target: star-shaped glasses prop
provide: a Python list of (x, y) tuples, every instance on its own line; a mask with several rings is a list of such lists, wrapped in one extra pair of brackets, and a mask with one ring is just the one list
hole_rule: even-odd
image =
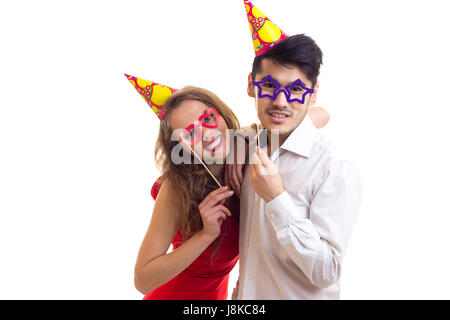
[(211, 129), (219, 127), (219, 114), (217, 110), (213, 108), (208, 108), (204, 114), (200, 116), (198, 120), (194, 124), (190, 124), (180, 135), (181, 139), (186, 143), (190, 145), (194, 145), (198, 144), (201, 140), (201, 134), (200, 127), (212, 128)]
[(258, 97), (261, 98), (267, 97), (273, 100), (275, 100), (280, 93), (284, 92), (288, 102), (293, 102), (295, 101), (304, 104), (306, 95), (314, 93), (314, 89), (307, 88), (300, 79), (295, 80), (293, 83), (282, 88), (282, 85), (274, 81), (270, 74), (260, 81), (256, 81), (252, 83), (258, 88)]

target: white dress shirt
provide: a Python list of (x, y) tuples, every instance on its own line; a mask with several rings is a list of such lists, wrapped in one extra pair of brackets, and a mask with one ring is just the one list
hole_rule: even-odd
[(360, 205), (361, 189), (359, 174), (350, 162), (335, 159), (329, 142), (307, 116), (270, 158), (278, 167), (286, 191), (267, 203), (255, 193), (249, 182), (249, 169), (247, 165), (240, 200), (240, 271), (236, 299), (340, 299), (340, 278), (344, 253), (347, 247)]

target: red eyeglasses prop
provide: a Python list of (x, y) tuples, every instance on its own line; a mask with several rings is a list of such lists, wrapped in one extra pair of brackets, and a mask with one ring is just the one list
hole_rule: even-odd
[(200, 140), (201, 135), (200, 132), (200, 126), (208, 128), (217, 128), (219, 124), (219, 113), (213, 108), (209, 108), (198, 120), (200, 124), (197, 123), (189, 125), (187, 129), (183, 131), (180, 135), (181, 140), (186, 144), (194, 155), (202, 164), (207, 171), (215, 181), (220, 189), (222, 186), (203, 161), (201, 157), (199, 157), (195, 151), (191, 146), (197, 144)]
[(206, 113), (199, 117), (198, 121), (199, 123), (190, 124), (187, 129), (182, 132), (180, 136), (183, 141), (189, 145), (195, 145), (199, 143), (201, 138), (200, 126), (212, 129), (219, 127), (219, 114), (217, 110), (213, 108), (207, 108)]

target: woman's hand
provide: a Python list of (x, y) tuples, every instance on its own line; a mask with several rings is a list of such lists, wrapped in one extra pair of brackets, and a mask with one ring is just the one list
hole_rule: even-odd
[(240, 129), (240, 137), (236, 134), (234, 137), (234, 150), (228, 156), (225, 166), (225, 172), (224, 176), (225, 180), (225, 184), (233, 189), (237, 197), (240, 199), (241, 187), (243, 181), (243, 177), (244, 167), (247, 161), (248, 155), (248, 145), (245, 141), (245, 137), (252, 138), (256, 132), (253, 133), (251, 127), (245, 127)]
[(203, 224), (203, 228), (200, 232), (209, 237), (213, 240), (219, 236), (222, 222), (225, 220), (227, 216), (231, 216), (229, 209), (224, 206), (225, 200), (233, 195), (233, 191), (230, 191), (227, 187), (223, 187), (213, 191), (200, 203), (198, 207), (200, 212)]
[(330, 119), (330, 115), (329, 112), (322, 107), (318, 106), (310, 106), (308, 110), (308, 114), (312, 122), (317, 129), (320, 129), (324, 127), (328, 123)]
[(225, 167), (225, 184), (231, 186), (232, 189), (236, 192), (236, 196), (240, 199), (240, 196), (241, 186), (243, 182), (243, 172), (244, 164), (234, 163), (230, 164), (226, 164)]

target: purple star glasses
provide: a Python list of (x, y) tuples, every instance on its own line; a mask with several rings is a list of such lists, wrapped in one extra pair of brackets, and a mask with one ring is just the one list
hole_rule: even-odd
[(288, 102), (293, 102), (295, 101), (304, 104), (306, 95), (314, 93), (314, 89), (307, 88), (300, 79), (296, 80), (291, 84), (282, 88), (282, 85), (274, 81), (270, 74), (260, 81), (256, 81), (252, 83), (258, 88), (258, 97), (261, 98), (267, 97), (273, 100), (275, 100), (280, 93), (284, 92)]

